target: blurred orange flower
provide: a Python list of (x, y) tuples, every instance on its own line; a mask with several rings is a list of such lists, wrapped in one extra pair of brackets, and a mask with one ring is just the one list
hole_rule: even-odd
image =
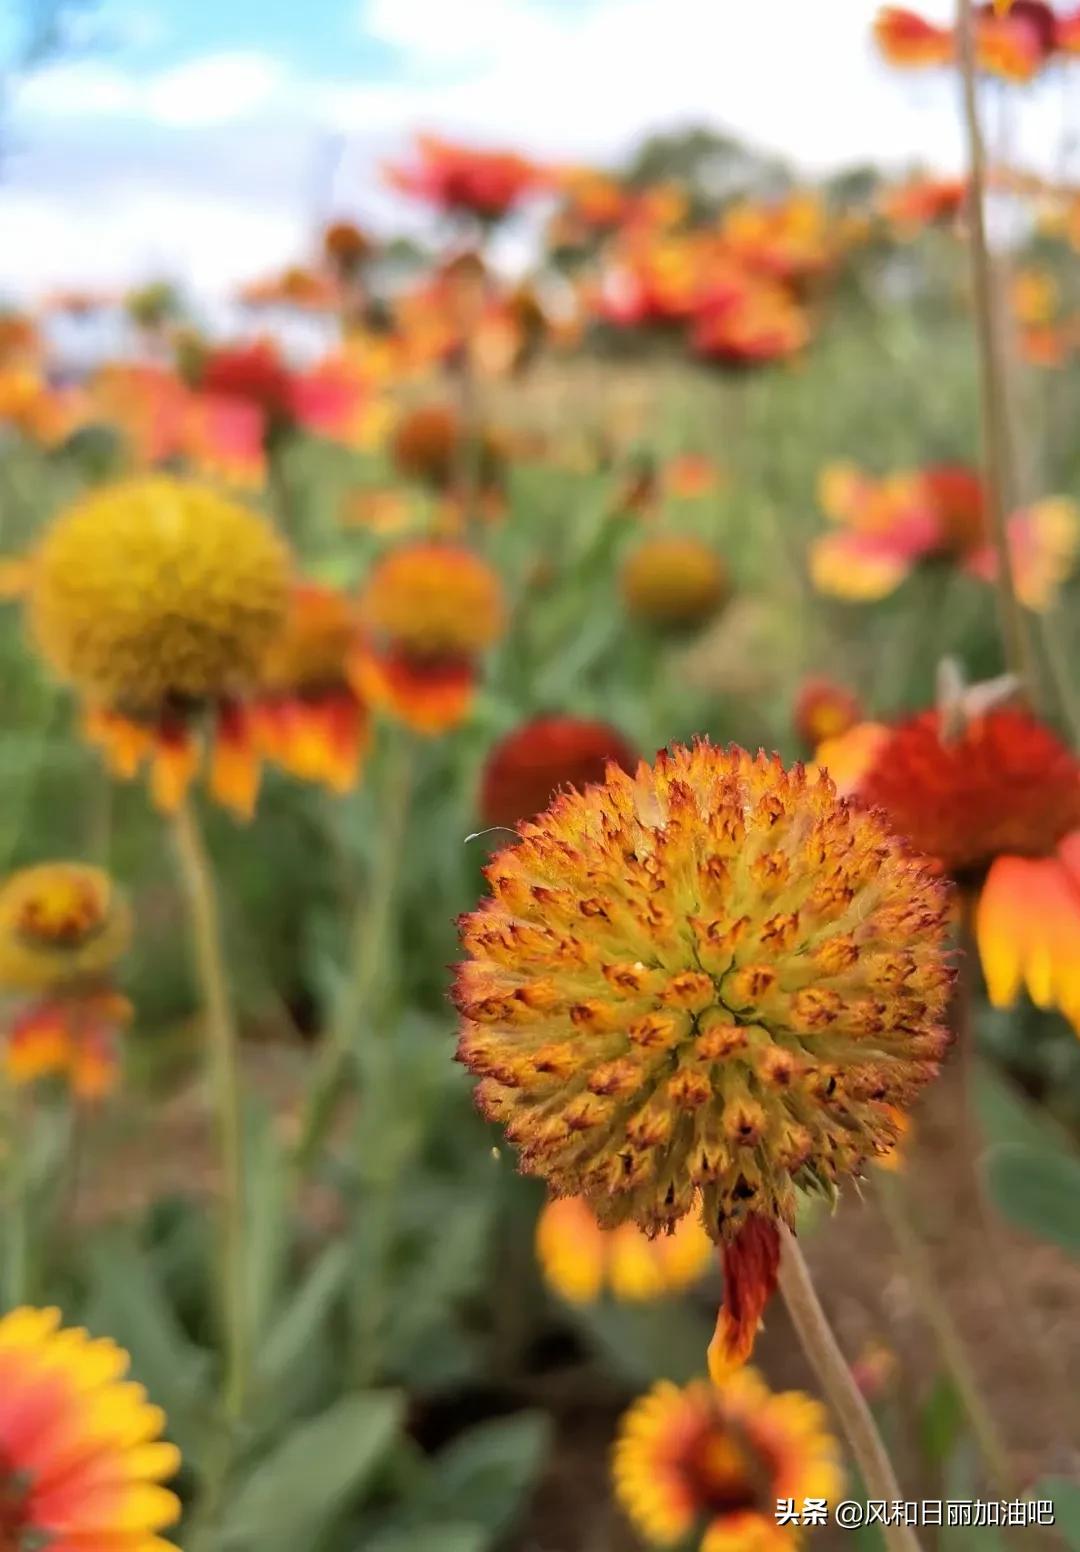
[(536, 1253), (546, 1281), (562, 1298), (574, 1303), (594, 1303), (606, 1289), (618, 1300), (653, 1300), (681, 1290), (699, 1279), (713, 1260), (713, 1245), (697, 1218), (690, 1216), (682, 1220), (671, 1235), (650, 1238), (631, 1223), (605, 1230), (582, 1198), (570, 1197), (550, 1200), (539, 1216), (536, 1232)]
[(793, 721), (797, 734), (807, 748), (815, 751), (822, 742), (845, 733), (861, 719), (861, 707), (859, 699), (851, 689), (824, 676), (812, 676), (803, 680), (798, 690), (793, 713)]
[(955, 220), (964, 210), (969, 195), (966, 179), (948, 179), (917, 176), (887, 188), (878, 197), (878, 207), (883, 218), (893, 226), (897, 236), (903, 239), (913, 238), (926, 226)]
[[(1006, 9), (992, 1), (975, 8), (975, 49), (979, 69), (1017, 83), (1031, 80), (1057, 53), (1074, 49), (1075, 13), (1068, 13), (1060, 19), (1044, 0), (1014, 0)], [(957, 53), (955, 29), (933, 25), (915, 12), (899, 6), (886, 6), (878, 12), (874, 27), (875, 38), (886, 60), (903, 68), (924, 68), (954, 63)]]
[[(814, 540), (810, 552), (810, 574), (819, 591), (856, 601), (872, 601), (892, 594), (919, 563), (935, 558), (952, 558), (971, 574), (992, 583), (996, 575), (998, 558), (986, 532), (983, 494), (978, 475), (962, 466), (944, 465), (877, 478), (864, 475), (854, 464), (838, 463), (822, 469), (818, 495), (824, 513), (841, 530)], [(1046, 609), (1071, 571), (1080, 543), (1080, 511), (1066, 498), (1048, 498), (1009, 517), (1008, 536), (1015, 582), (1020, 599), (1031, 609)]]
[(324, 784), (339, 794), (355, 786), (370, 737), (368, 712), (349, 681), (348, 664), (359, 635), (358, 607), (342, 592), (319, 583), (294, 583), (282, 628), (263, 656), (259, 675), (260, 687), (253, 697), (250, 715), (254, 737), (262, 755), (298, 779)]
[(129, 1003), (112, 989), (113, 970), (131, 941), (131, 912), (107, 875), (100, 870), (77, 863), (55, 862), (28, 867), (10, 876), (0, 887), (0, 989), (19, 998), (6, 1034), (4, 1065), (11, 1081), (21, 1085), (52, 1076), (66, 1080), (77, 1099), (96, 1100), (113, 1089), (119, 1072), (117, 1033), (132, 1015)]
[(483, 559), (457, 544), (417, 540), (395, 548), (380, 558), (367, 580), (359, 605), (365, 640), (350, 656), (349, 677), (362, 701), (388, 710), (415, 731), (432, 736), (448, 731), (466, 717), (474, 695), (478, 658), (500, 637), (506, 618), (500, 580)]

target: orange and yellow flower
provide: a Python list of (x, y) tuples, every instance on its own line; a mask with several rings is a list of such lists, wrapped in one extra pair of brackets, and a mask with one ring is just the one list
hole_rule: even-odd
[[(1080, 1032), (1080, 762), (1055, 734), (1024, 711), (999, 707), (951, 725), (942, 711), (925, 712), (893, 728), (879, 728), (847, 764), (847, 784), (859, 799), (883, 811), (896, 831), (955, 878), (972, 905), (975, 937), (991, 1001), (1001, 1007), (1011, 1006), (1024, 986), (1038, 1007), (1058, 1007)], [(826, 749), (818, 752), (834, 776), (838, 770)]]
[(180, 459), (204, 474), (238, 486), (259, 486), (265, 477), (262, 418), (257, 408), (237, 398), (192, 390), (177, 374), (158, 366), (141, 363), (113, 363), (98, 372), (90, 384), (88, 419), (114, 425), (125, 439), (128, 456), (135, 470), (153, 469)]
[(681, 1544), (692, 1534), (700, 1536), (700, 1552), (791, 1552), (803, 1542), (800, 1527), (777, 1523), (776, 1502), (791, 1499), (798, 1507), (807, 1499), (836, 1500), (842, 1485), (838, 1445), (828, 1431), (824, 1406), (803, 1392), (772, 1393), (757, 1373), (747, 1369), (729, 1377), (721, 1386), (701, 1379), (680, 1387), (663, 1380), (637, 1400), (621, 1420), (612, 1460), (616, 1498), (647, 1543), (661, 1548)]
[(22, 1307), (0, 1318), (0, 1545), (13, 1551), (47, 1546), (54, 1552), (168, 1552), (172, 1546), (159, 1533), (179, 1519), (180, 1500), (161, 1484), (175, 1474), (181, 1464), (178, 1450), (161, 1439), (166, 1418), (149, 1402), (143, 1387), (124, 1379), (129, 1360), (127, 1354), (109, 1339), (91, 1339), (83, 1329), (62, 1328), (59, 1310)]
[(695, 313), (691, 336), (691, 347), (699, 356), (734, 367), (747, 367), (789, 358), (804, 349), (811, 336), (810, 322), (805, 310), (785, 288), (763, 280), (757, 280), (735, 297), (718, 302), (706, 297)]
[(542, 1176), (556, 1195), (583, 1196), (604, 1227), (630, 1223), (656, 1235), (699, 1209), (707, 1234), (724, 1247), (725, 1301), (709, 1358), (715, 1373), (746, 1359), (779, 1266), (778, 1222), (792, 1223), (796, 1187), (832, 1196), (841, 1180), (897, 1141), (896, 1115), (934, 1073), (949, 1038), (943, 1020), (953, 976), (946, 955), (947, 891), (929, 864), (909, 854), (879, 816), (837, 799), (831, 780), (768, 758), (700, 744), (663, 753), (632, 776), (610, 765), (603, 785), (561, 795), (486, 867), (491, 896), (461, 922), (466, 958), (452, 992), (462, 1018), (458, 1058), (478, 1077), (477, 1102), (484, 1114), (504, 1125), (524, 1171)]
[(385, 428), (387, 413), (354, 356), (328, 356), (309, 368), (298, 371), (286, 363), (274, 342), (262, 339), (250, 343), (221, 347), (207, 354), (201, 362), (198, 380), (199, 391), (216, 403), (239, 406), (257, 417), (262, 445), (268, 447), (279, 435), (298, 428), (356, 448), (373, 445)]
[(298, 779), (320, 783), (341, 794), (355, 786), (370, 737), (369, 714), (348, 680), (348, 663), (359, 636), (358, 609), (346, 595), (326, 585), (304, 582), (293, 585), (284, 624), (263, 657), (251, 713), (255, 741), (262, 755)]
[(968, 185), (965, 179), (916, 176), (889, 187), (880, 194), (877, 204), (881, 215), (892, 227), (896, 236), (903, 240), (910, 240), (928, 226), (953, 222), (964, 212), (968, 199)]
[(811, 193), (796, 193), (772, 202), (742, 201), (731, 206), (725, 211), (720, 227), (720, 235), (728, 250), (751, 271), (788, 283), (799, 283), (820, 275), (831, 267), (836, 257), (835, 231), (824, 203), (818, 195)]
[[(996, 3), (981, 4), (975, 10), (975, 49), (978, 68), (1011, 82), (1031, 81), (1058, 53), (1072, 50), (1073, 17), (1058, 17), (1046, 0), (1015, 0), (1006, 10)], [(890, 5), (879, 10), (873, 30), (880, 50), (889, 62), (903, 68), (936, 67), (955, 63), (958, 56), (956, 30), (929, 23), (917, 13), (903, 7)]]
[(607, 1289), (616, 1300), (637, 1301), (657, 1299), (681, 1290), (699, 1280), (712, 1260), (713, 1244), (697, 1220), (689, 1216), (681, 1221), (671, 1235), (652, 1239), (632, 1224), (604, 1229), (586, 1203), (579, 1198), (567, 1197), (550, 1201), (539, 1216), (536, 1233), (536, 1253), (546, 1281), (561, 1297), (573, 1303), (595, 1303)]
[(921, 68), (945, 65), (953, 59), (954, 43), (952, 30), (928, 22), (918, 14), (904, 7), (889, 5), (880, 9), (874, 21), (874, 36), (880, 50), (889, 63), (903, 68)]
[[(963, 466), (943, 465), (872, 478), (848, 462), (826, 466), (819, 481), (819, 504), (838, 530), (814, 540), (809, 556), (812, 581), (821, 592), (855, 601), (873, 601), (890, 595), (923, 561), (950, 559), (981, 580), (993, 583), (997, 573), (997, 555), (987, 533), (983, 489), (977, 474)], [(1050, 606), (1073, 567), (1080, 542), (1080, 513), (1067, 498), (1051, 497), (1009, 516), (1007, 530), (1017, 596), (1030, 608), (1040, 610)]]
[(167, 811), (180, 803), (200, 762), (199, 726), (216, 723), (210, 781), (216, 796), (243, 816), (251, 813), (257, 792), (258, 770), (247, 708), (263, 656), (285, 619), (290, 573), (289, 552), (263, 516), (193, 481), (159, 475), (102, 487), (79, 500), (51, 523), (33, 556), (28, 608), (32, 637), (54, 672), (78, 691), (86, 707), (85, 734), (103, 749), (113, 772), (130, 780), (149, 758), (153, 800)]
[(98, 1099), (113, 1088), (119, 1071), (117, 1034), (131, 1016), (130, 1005), (111, 988), (111, 972), (131, 941), (131, 913), (106, 873), (78, 863), (55, 862), (32, 866), (15, 873), (0, 886), (0, 990), (18, 999), (7, 1029), (4, 1063), (9, 1079), (21, 1085), (46, 1077), (63, 1077), (79, 1099)]
[(500, 637), (506, 617), (500, 580), (487, 563), (468, 549), (452, 543), (417, 541), (390, 550), (375, 564), (360, 598), (361, 621), (366, 639), (351, 656), (350, 677), (362, 701), (385, 709), (419, 733), (433, 735), (447, 731), (465, 719), (472, 702), (480, 657)]
[(810, 750), (815, 750), (827, 740), (836, 738), (845, 733), (861, 720), (861, 704), (855, 693), (849, 688), (823, 676), (812, 676), (805, 679), (800, 686), (793, 711), (793, 720), (796, 731), (803, 744)]

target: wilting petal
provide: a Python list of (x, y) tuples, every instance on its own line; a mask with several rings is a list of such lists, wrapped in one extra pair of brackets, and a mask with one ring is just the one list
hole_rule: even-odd
[(708, 1351), (709, 1373), (715, 1383), (722, 1383), (732, 1370), (741, 1367), (750, 1357), (764, 1310), (777, 1284), (780, 1252), (779, 1233), (775, 1222), (757, 1215), (750, 1215), (734, 1240), (723, 1247), (724, 1301), (718, 1313), (716, 1327)]
[(1076, 835), (1068, 838), (1057, 856), (1037, 859), (999, 857), (990, 868), (979, 899), (976, 916), (976, 937), (990, 1000), (995, 1007), (1010, 1007), (1024, 986), (1038, 1008), (1059, 1008), (1080, 1032), (1080, 881), (1073, 865), (1080, 844)]

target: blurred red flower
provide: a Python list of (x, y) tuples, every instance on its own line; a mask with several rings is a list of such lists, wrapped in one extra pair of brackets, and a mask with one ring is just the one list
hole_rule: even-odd
[(412, 165), (389, 165), (385, 171), (391, 185), (446, 212), (467, 214), (489, 222), (502, 218), (529, 196), (548, 185), (551, 177), (545, 170), (514, 152), (473, 149), (430, 135), (419, 135), (416, 142), (417, 159)]
[(603, 780), (609, 762), (631, 773), (638, 759), (633, 749), (618, 731), (605, 722), (555, 715), (536, 718), (511, 732), (492, 749), (483, 770), (479, 808), (485, 825), (512, 827), (520, 820), (529, 819), (546, 808), (557, 789), (570, 785), (578, 789)]

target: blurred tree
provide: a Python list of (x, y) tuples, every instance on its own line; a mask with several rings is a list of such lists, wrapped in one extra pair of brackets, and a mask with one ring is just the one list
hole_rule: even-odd
[(881, 169), (870, 163), (862, 163), (843, 168), (824, 181), (823, 190), (832, 205), (842, 207), (859, 207), (869, 205), (885, 179)]
[(674, 133), (653, 135), (643, 142), (626, 169), (626, 178), (633, 186), (644, 187), (666, 181), (677, 181), (687, 186), (695, 216), (706, 216), (730, 200), (753, 193), (757, 195), (780, 194), (795, 182), (791, 168), (779, 157), (758, 151), (733, 137), (700, 125)]

